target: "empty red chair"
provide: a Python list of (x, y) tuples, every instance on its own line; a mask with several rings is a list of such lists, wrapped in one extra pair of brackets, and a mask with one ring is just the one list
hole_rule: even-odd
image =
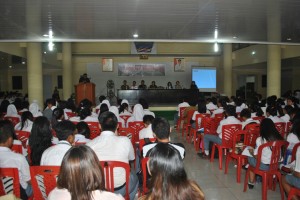
[(90, 138), (88, 139), (92, 139), (91, 140), (95, 138), (100, 135), (101, 131), (100, 129), (99, 122), (85, 122), (87, 123), (90, 130)]
[(30, 166), (30, 172), (32, 185), (33, 191), (33, 195), (34, 199), (39, 199), (39, 200), (43, 199), (47, 199), (48, 195), (56, 186), (56, 180), (60, 170), (60, 166)]
[(187, 107), (180, 107), (179, 110), (179, 118), (177, 122), (177, 129), (179, 133), (179, 129), (181, 128), (181, 126), (183, 119), (183, 113), (186, 108)]
[(218, 149), (219, 157), (219, 169), (222, 170), (222, 162), (223, 150), (232, 149), (233, 147), (233, 137), (236, 132), (242, 129), (242, 125), (240, 124), (231, 124), (227, 125), (223, 125), (222, 128), (222, 142), (223, 143), (219, 144), (214, 143), (213, 146), (212, 150), (211, 157), (210, 161), (213, 162), (214, 158), (215, 150), (216, 147)]
[(222, 113), (217, 113), (219, 114), (215, 114), (214, 120), (215, 118), (215, 123), (217, 126), (217, 128), (221, 120), (222, 121), (224, 118), (224, 114)]
[(286, 128), (286, 123), (284, 122), (276, 122), (278, 123), (274, 123), (276, 128), (283, 138), (285, 138), (286, 130), (285, 126)]
[(129, 122), (128, 124), (128, 128), (132, 128), (134, 131), (134, 139), (135, 143), (138, 143), (139, 139), (139, 134), (140, 130), (141, 130), (145, 127), (143, 122), (141, 121), (137, 121), (133, 122)]
[(182, 134), (182, 136), (183, 138), (185, 133), (186, 135), (186, 139), (189, 143), (191, 136), (190, 138), (189, 130), (191, 126), (190, 121), (192, 119), (193, 113), (196, 111), (194, 110), (189, 110), (187, 114), (186, 121), (186, 123), (183, 123)]
[(103, 169), (105, 178), (105, 187), (108, 191), (113, 192), (114, 192), (114, 168), (124, 168), (126, 175), (125, 179), (126, 181), (126, 188), (125, 199), (127, 200), (131, 199), (129, 197), (129, 183), (130, 171), (130, 167), (128, 163), (126, 163), (118, 161), (100, 161), (100, 163)]
[(30, 135), (30, 132), (20, 130), (16, 130), (15, 132), (18, 139), (19, 140), (21, 141), (24, 148), (26, 148), (27, 141)]
[(17, 168), (0, 168), (0, 196), (1, 196), (12, 193), (17, 197), (20, 198), (20, 188), (19, 173)]
[(14, 126), (20, 122), (20, 121), (19, 117), (12, 117), (6, 116), (8, 117), (4, 117), (4, 120), (10, 120), (13, 124)]
[[(278, 164), (281, 158), (281, 153), (283, 149), (285, 151), (288, 145), (288, 142), (284, 141), (271, 141), (273, 142), (268, 142), (259, 146), (258, 151), (258, 153), (256, 159), (256, 166), (254, 167), (250, 165), (249, 166), (246, 173), (244, 184), (244, 191), (245, 193), (248, 187), (248, 180), (250, 172), (251, 171), (258, 175), (262, 176), (262, 198), (263, 200), (267, 200), (267, 190), (268, 180), (273, 179), (274, 174), (278, 179), (279, 183), (281, 183), (281, 174), (278, 168)], [(267, 171), (263, 171), (259, 169), (260, 167), (261, 162), (262, 152), (264, 148), (271, 148), (272, 150), (271, 160), (269, 166), (269, 170)], [(279, 184), (280, 185), (281, 199), (283, 200), (284, 198), (284, 193), (283, 188), (281, 184)]]

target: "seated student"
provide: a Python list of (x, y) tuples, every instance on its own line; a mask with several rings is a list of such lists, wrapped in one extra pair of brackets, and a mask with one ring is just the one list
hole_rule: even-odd
[(41, 116), (43, 116), (43, 113), (41, 112), (40, 111), (38, 103), (35, 101), (34, 102), (30, 104), (29, 109), (29, 110), (32, 114), (34, 118)]
[(121, 103), (121, 105), (119, 109), (119, 114), (120, 116), (124, 115), (128, 115), (130, 116), (133, 114), (131, 114), (129, 105), (128, 101), (123, 99)]
[(31, 150), (30, 159), (31, 157), (31, 165), (35, 166), (39, 166), (43, 152), (54, 144), (58, 142), (57, 140), (59, 140), (57, 138), (53, 139), (53, 137), (52, 133), (50, 129), (50, 124), (47, 118), (42, 116), (36, 118), (33, 124), (32, 130), (28, 140), (28, 143)]
[(118, 122), (120, 122), (123, 128), (124, 126), (125, 128), (125, 121), (121, 118), (119, 116), (119, 111), (117, 107), (115, 106), (111, 106), (109, 109), (110, 112), (114, 113), (118, 120)]
[(90, 138), (89, 140), (90, 134), (90, 130), (88, 124), (85, 122), (78, 122), (80, 123), (76, 124), (77, 131), (78, 131), (76, 135), (75, 136), (75, 140), (74, 138), (75, 143), (85, 143), (90, 142)]
[(16, 105), (11, 104), (7, 107), (7, 111), (5, 116), (3, 117), (16, 117), (20, 119), (21, 119), (20, 115), (19, 115), (15, 106)]
[(155, 118), (151, 115), (145, 115), (143, 118), (143, 122), (145, 126), (146, 127), (141, 130), (140, 129), (139, 136), (139, 140), (146, 138), (154, 138), (152, 130), (152, 126), (151, 125), (154, 119)]
[(78, 122), (82, 121), (89, 122), (98, 122), (97, 118), (93, 116), (92, 115), (91, 109), (87, 107), (84, 107), (78, 111), (78, 115), (80, 116), (71, 117), (69, 120), (73, 122)]
[(96, 109), (100, 109), (100, 107), (102, 104), (103, 100), (107, 99), (106, 98), (104, 95), (100, 95), (99, 98), (99, 103), (96, 107)]
[[(98, 117), (100, 115), (101, 107), (102, 107), (102, 113), (108, 111), (108, 110), (110, 107), (111, 106), (109, 101), (105, 99), (106, 100), (103, 100), (101, 105), (100, 108), (100, 109), (97, 114), (98, 114)], [(104, 112), (103, 108), (106, 108), (107, 106), (107, 110), (105, 111)], [(106, 105), (103, 105), (104, 104)]]
[(49, 193), (48, 200), (57, 200), (88, 199), (115, 200), (121, 200), (125, 199), (122, 196), (114, 194), (110, 192), (105, 191), (105, 186), (103, 174), (99, 160), (93, 150), (87, 146), (83, 145), (75, 146), (68, 150), (64, 157), (57, 180), (57, 184), (56, 188)]
[(184, 200), (188, 199), (193, 200), (204, 200), (204, 194), (196, 182), (188, 179), (184, 166), (182, 158), (178, 150), (174, 147), (166, 143), (158, 143), (152, 150), (150, 154), (149, 153), (148, 171), (151, 176), (151, 180), (150, 185), (151, 185), (150, 192), (144, 196), (140, 197), (139, 200), (149, 200), (160, 199), (167, 200), (180, 199)]
[(139, 101), (139, 102), (142, 106), (144, 111), (144, 115), (152, 115), (155, 119), (155, 115), (154, 112), (150, 111), (149, 108), (148, 102), (144, 99), (141, 98)]
[(20, 130), (24, 131), (31, 132), (32, 127), (33, 123), (33, 117), (32, 113), (28, 111), (24, 111), (21, 116), (21, 121), (17, 124), (16, 125), (14, 128), (16, 129), (14, 130)]
[(64, 120), (65, 119), (64, 116), (65, 116), (64, 114), (64, 110), (60, 108), (56, 108), (53, 110), (53, 114), (51, 122), (51, 126), (54, 130), (55, 128), (55, 127), (59, 122)]
[(211, 98), (207, 98), (206, 101), (207, 105), (206, 103), (206, 108), (210, 111), (212, 111), (218, 109), (217, 105), (216, 105), (213, 103)]
[(224, 109), (227, 105), (225, 100), (221, 99), (220, 98), (217, 102), (218, 109), (214, 110), (212, 113), (211, 117), (214, 118), (216, 114), (219, 114), (224, 112)]
[[(251, 156), (248, 157), (248, 162), (251, 166), (255, 167), (257, 162), (256, 158), (258, 153), (258, 149), (261, 145), (271, 141), (283, 140), (282, 136), (280, 135), (271, 119), (266, 118), (262, 120), (260, 127), (260, 137), (258, 137), (256, 141), (256, 145), (255, 149), (251, 148), (246, 148), (244, 151), (248, 150)], [(269, 170), (269, 165), (271, 160), (271, 156), (272, 152), (269, 148), (265, 148), (262, 152), (260, 169), (265, 171)], [(254, 186), (254, 180), (255, 176), (254, 172), (250, 171), (248, 186), (251, 190)]]
[(251, 118), (256, 117), (261, 117), (265, 114), (264, 113), (261, 108), (261, 107), (255, 104), (251, 104), (249, 107), (249, 108), (251, 112)]
[(109, 111), (109, 108), (107, 104), (103, 103), (100, 107), (100, 109), (98, 113), (98, 117), (99, 116), (103, 113)]
[(143, 108), (141, 104), (136, 104), (134, 107), (132, 116), (129, 118), (128, 118), (126, 127), (128, 127), (129, 122), (142, 121), (143, 121), (144, 113), (144, 112)]
[(197, 109), (197, 101), (193, 99), (190, 99), (189, 102), (190, 107), (189, 105), (183, 112), (183, 116), (184, 124), (187, 124), (188, 122), (188, 118), (187, 120), (188, 114), (188, 112), (191, 111), (196, 111)]
[(179, 143), (171, 143), (170, 140), (170, 134), (171, 130), (169, 122), (164, 118), (158, 117), (159, 118), (155, 118), (152, 123), (152, 131), (155, 139), (156, 138), (157, 139), (157, 143), (150, 143), (145, 145), (142, 150), (143, 152), (143, 157), (149, 157), (149, 155), (153, 148), (154, 147), (159, 143), (167, 143), (171, 145), (178, 150), (182, 159), (185, 157), (185, 148), (183, 144)]
[(239, 98), (235, 98), (236, 113), (240, 113), (243, 109), (242, 104), (242, 100)]
[(243, 109), (240, 114), (240, 116), (242, 119), (242, 129), (244, 130), (247, 126), (249, 124), (259, 124), (259, 121), (254, 120), (251, 118), (251, 114), (250, 109), (246, 109), (248, 108), (244, 109)]
[(10, 148), (12, 147), (13, 143), (13, 135), (11, 131), (6, 131), (2, 130), (0, 133), (0, 168), (17, 168), (19, 172), (20, 188), (21, 199), (23, 199), (27, 200), (29, 196), (33, 195), (32, 194), (32, 191), (31, 180), (28, 162), (27, 162), (26, 158), (22, 155), (21, 154), (12, 152)]
[(271, 119), (274, 123), (280, 122), (284, 122), (284, 120), (283, 120), (277, 116), (277, 108), (274, 106), (268, 106), (266, 109), (266, 114), (267, 118)]
[(296, 98), (292, 96), (291, 96), (287, 98), (287, 105), (289, 105), (293, 107), (294, 108), (298, 108), (298, 106), (296, 102)]
[(183, 107), (188, 107), (190, 106), (188, 102), (187, 101), (187, 97), (183, 97), (182, 100), (183, 101), (179, 104), (178, 104), (177, 108), (176, 112), (177, 111), (174, 115), (174, 127), (176, 128), (177, 123), (180, 116), (180, 108)]
[(40, 165), (45, 165), (60, 166), (63, 158), (66, 152), (70, 149), (74, 142), (74, 136), (77, 132), (76, 126), (70, 121), (65, 120), (58, 123), (55, 128), (56, 134), (59, 140), (58, 144), (54, 146), (50, 147), (43, 152)]
[(236, 124), (241, 124), (241, 122), (235, 117), (236, 115), (236, 110), (235, 106), (229, 105), (225, 107), (225, 115), (228, 117), (221, 121), (217, 129), (217, 131), (218, 135), (214, 135), (208, 134), (204, 135), (204, 150), (205, 150), (203, 154), (197, 154), (203, 158), (209, 158), (209, 146), (210, 142), (221, 144), (222, 142), (222, 129), (223, 125)]
[(288, 122), (290, 121), (290, 116), (293, 110), (293, 107), (288, 105), (286, 106), (282, 109), (283, 112), (281, 117), (280, 118), (287, 123)]
[[(195, 129), (196, 127), (196, 115), (199, 114), (208, 114), (206, 113), (210, 111), (207, 110), (206, 104), (204, 100), (200, 100), (199, 102), (198, 100), (198, 110), (194, 112), (194, 113), (190, 122), (191, 123), (191, 127)], [(197, 123), (200, 124), (201, 124), (201, 117)]]
[(287, 136), (287, 142), (289, 142), (288, 151), (292, 152), (292, 150), (295, 144), (299, 143), (300, 141), (299, 136), (298, 138), (298, 134), (300, 137), (300, 119), (297, 119), (293, 121), (293, 123), (291, 131)]
[(44, 111), (43, 112), (43, 116), (47, 117), (47, 118), (51, 123), (53, 111), (56, 107), (56, 105), (55, 107), (56, 103), (54, 99), (47, 99), (46, 102), (46, 107)]
[(21, 104), (21, 110), (18, 112), (22, 113), (26, 111), (29, 111), (29, 102), (27, 101), (23, 101)]
[(59, 101), (57, 108), (62, 109), (64, 113), (64, 119), (69, 119), (68, 115), (67, 114), (67, 113), (71, 113), (73, 112), (72, 109), (71, 110), (68, 106), (68, 102), (66, 101)]
[[(117, 129), (118, 123), (117, 118), (112, 112), (106, 111), (108, 112), (103, 113), (99, 116), (99, 120), (100, 126), (102, 131), (100, 135), (92, 140), (88, 143), (86, 145), (92, 148), (96, 154), (100, 161), (119, 161), (127, 163), (135, 159), (134, 150), (131, 141), (125, 136), (117, 136)], [(125, 195), (125, 171), (121, 169), (116, 169), (114, 175), (115, 193)], [(130, 176), (129, 191), (131, 200), (134, 200), (136, 194), (138, 189), (138, 183), (139, 185), (138, 179), (135, 173), (131, 171)]]

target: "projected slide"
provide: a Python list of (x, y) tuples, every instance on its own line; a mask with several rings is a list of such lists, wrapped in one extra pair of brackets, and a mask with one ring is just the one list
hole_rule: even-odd
[(200, 90), (200, 91), (207, 92), (215, 92), (216, 90), (216, 69), (214, 68), (192, 68), (192, 81), (195, 81), (196, 83), (196, 84)]

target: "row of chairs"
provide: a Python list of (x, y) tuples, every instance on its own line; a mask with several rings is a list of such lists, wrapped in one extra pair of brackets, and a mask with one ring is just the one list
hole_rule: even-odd
[[(49, 194), (56, 186), (57, 177), (60, 170), (60, 166), (31, 166), (30, 169), (31, 179), (33, 190), (33, 195), (30, 199), (46, 199)], [(18, 169), (16, 168), (0, 168), (0, 179), (1, 177), (0, 186), (0, 196), (12, 193), (17, 197), (20, 198), (20, 183)], [(107, 191), (114, 192), (114, 168), (124, 168), (126, 175), (126, 190), (125, 199), (129, 200), (129, 187), (130, 167), (128, 163), (121, 162), (117, 161), (101, 161), (100, 163), (103, 169), (105, 178), (105, 187)]]

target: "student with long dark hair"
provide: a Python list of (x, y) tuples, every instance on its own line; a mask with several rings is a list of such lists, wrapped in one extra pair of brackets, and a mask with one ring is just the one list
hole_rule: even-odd
[(79, 122), (76, 126), (78, 132), (75, 136), (75, 143), (86, 143), (90, 141), (90, 131), (89, 127), (87, 123), (82, 121), (83, 122)]
[(158, 143), (152, 150), (149, 156), (148, 171), (151, 176), (150, 187), (150, 193), (140, 198), (139, 200), (171, 200), (175, 199), (192, 200), (204, 200), (204, 195), (202, 191), (199, 186), (195, 182), (188, 179), (187, 176), (180, 153), (172, 146), (167, 143)]
[(21, 122), (20, 122), (15, 126), (15, 130), (20, 130), (24, 131), (31, 132), (33, 124), (33, 116), (31, 112), (30, 111), (26, 111), (22, 113), (21, 118)]
[(64, 110), (60, 108), (55, 108), (53, 111), (51, 123), (52, 128), (54, 129), (57, 124), (58, 123), (63, 120), (64, 120)]
[(33, 124), (32, 130), (29, 139), (29, 144), (31, 151), (31, 156), (30, 154), (32, 164), (33, 166), (36, 165), (36, 166), (40, 165), (40, 162), (43, 152), (52, 145), (52, 134), (50, 128), (50, 124), (47, 118), (42, 116), (36, 118)]
[[(252, 157), (248, 156), (248, 162), (251, 166), (255, 167), (257, 162), (256, 157), (257, 157), (258, 149), (261, 145), (272, 141), (283, 140), (283, 138), (277, 130), (272, 120), (268, 118), (266, 118), (262, 120), (260, 127), (260, 137), (258, 137), (256, 141), (256, 145), (255, 149), (251, 148), (247, 148)], [(264, 148), (262, 152), (261, 162), (260, 169), (265, 171), (269, 170), (269, 166), (271, 158), (272, 153), (271, 149), (268, 148)], [(248, 185), (251, 190), (254, 186), (254, 183), (255, 173), (251, 171), (250, 172)]]
[(59, 175), (58, 174), (57, 187), (52, 191), (51, 191), (48, 197), (49, 200), (76, 200), (89, 200), (93, 199), (110, 200), (120, 200), (124, 199), (121, 195), (117, 195), (109, 192), (104, 191), (105, 186), (103, 173), (99, 160), (94, 152), (90, 147), (83, 145), (78, 145), (80, 146), (75, 146), (68, 150), (63, 159)]

